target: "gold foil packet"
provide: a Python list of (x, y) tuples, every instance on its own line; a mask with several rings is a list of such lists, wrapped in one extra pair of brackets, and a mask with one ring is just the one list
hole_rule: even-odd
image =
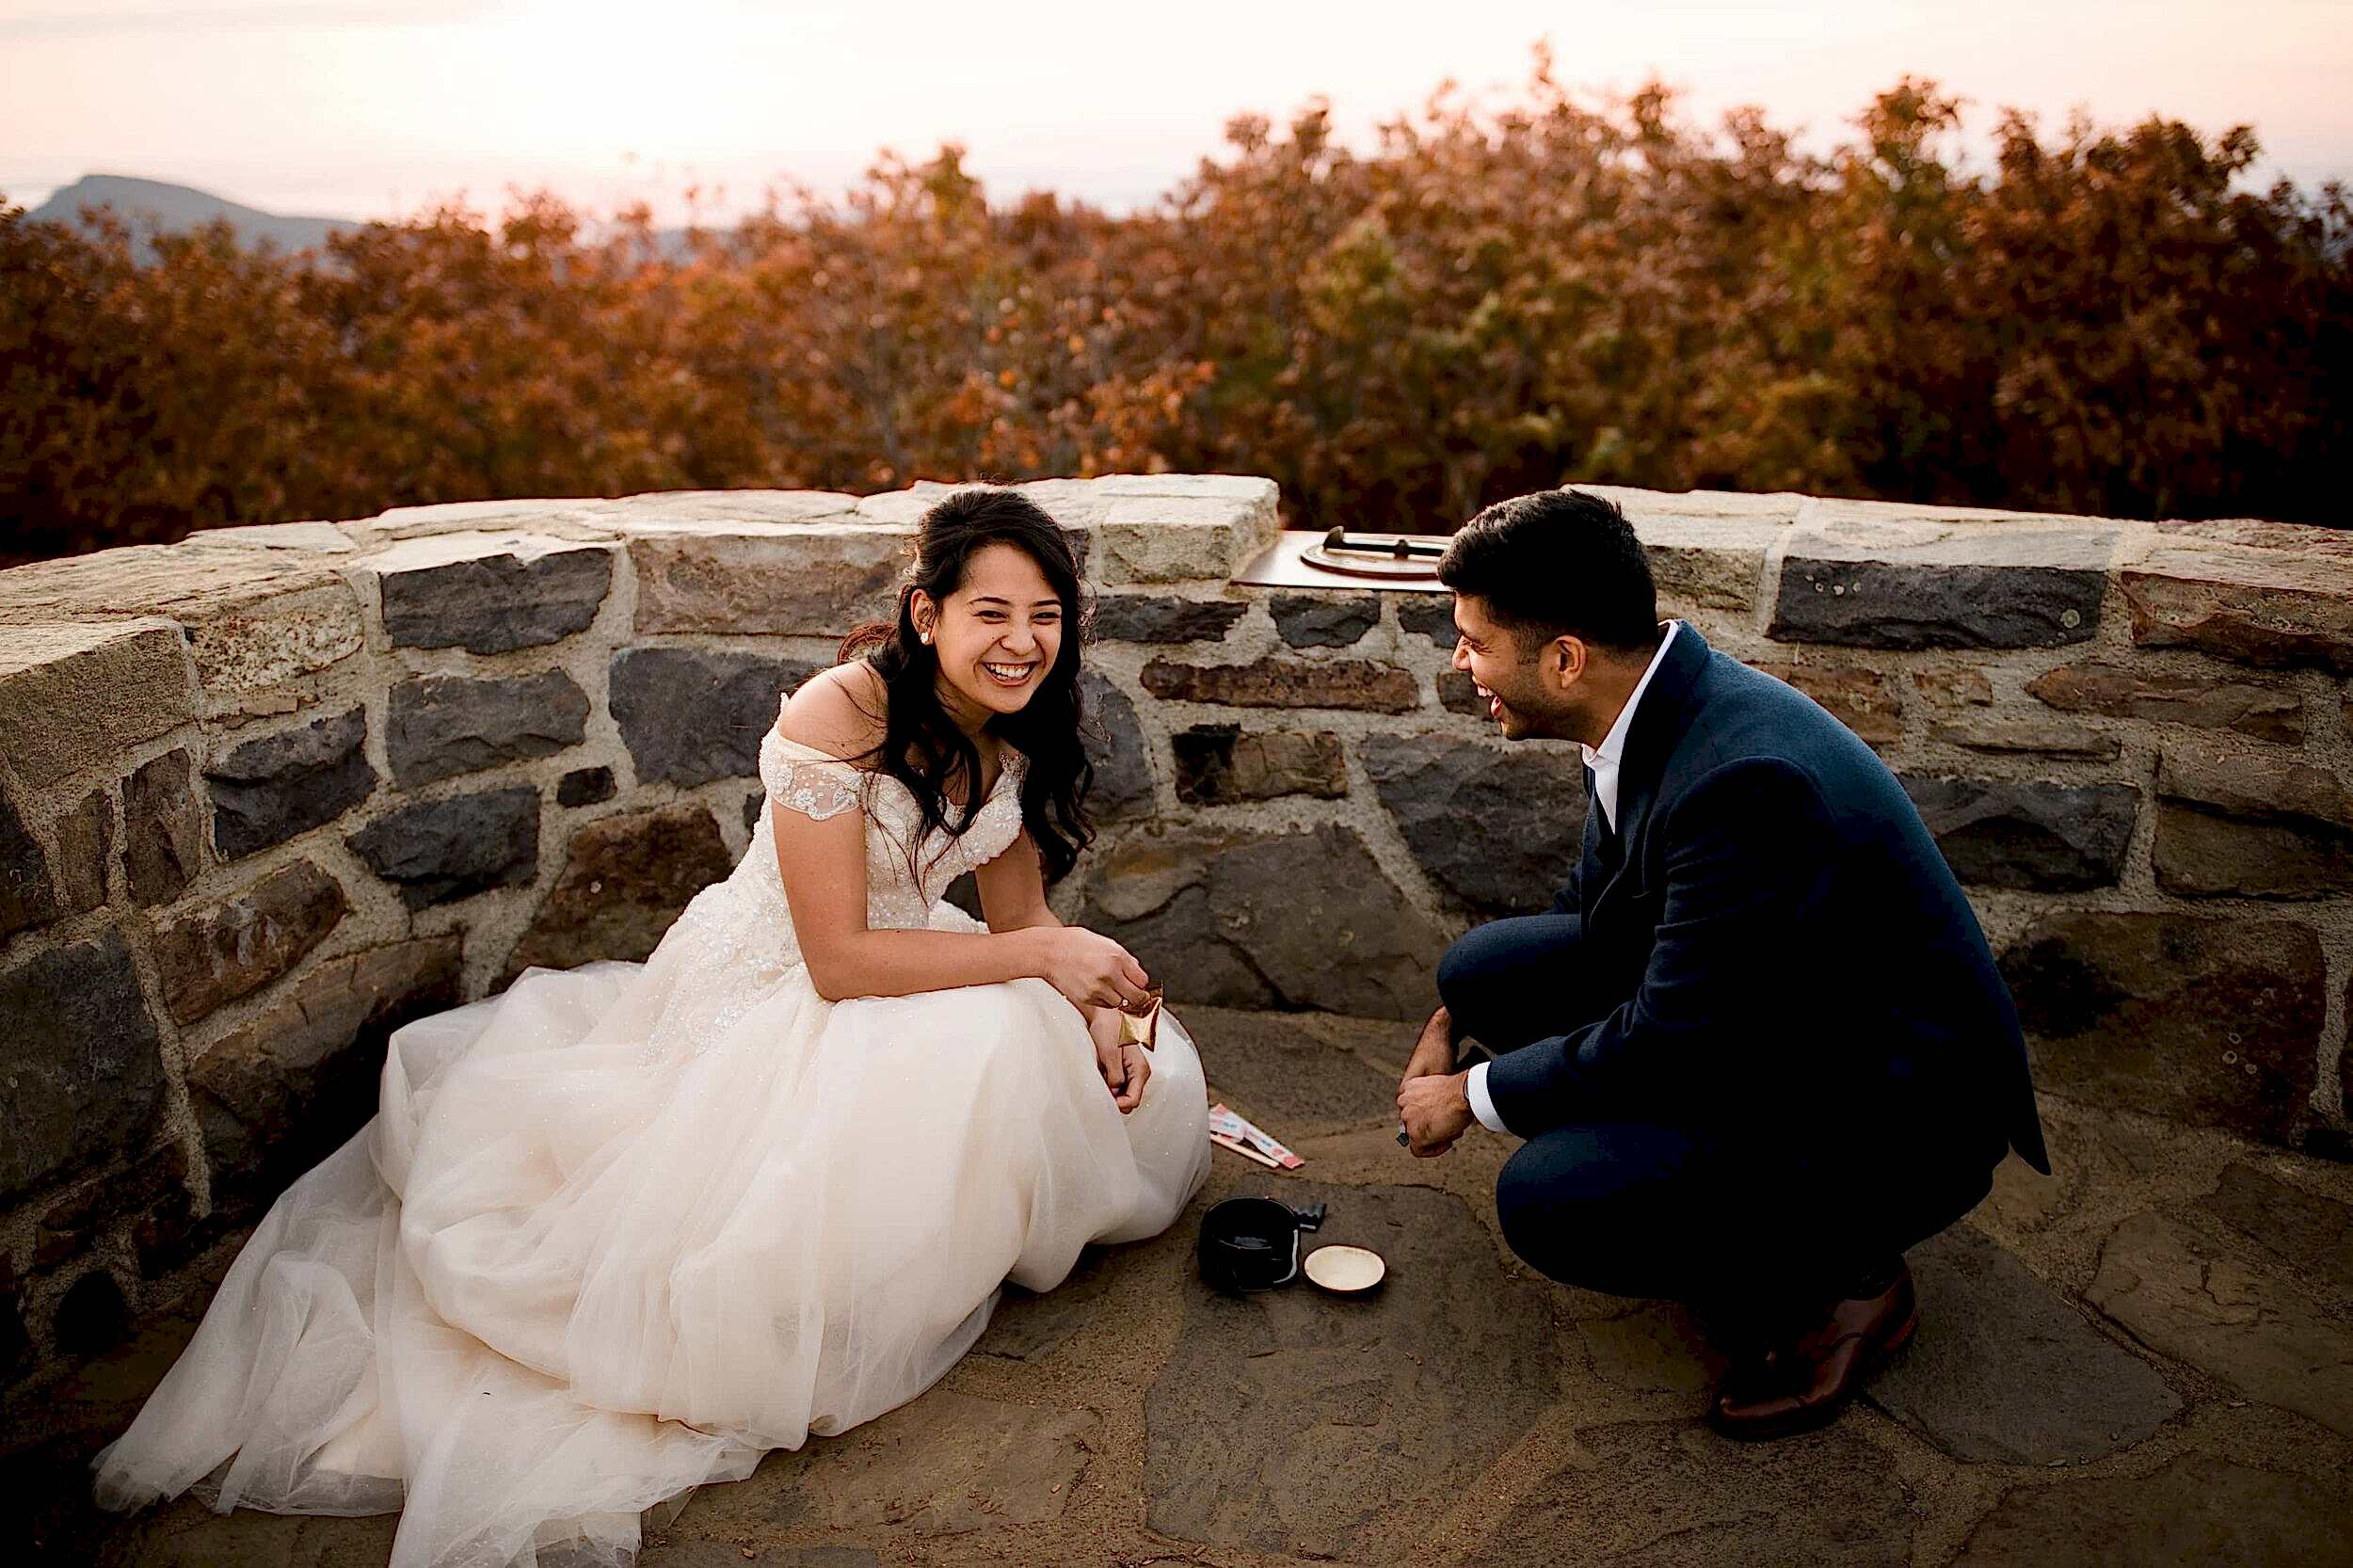
[(1120, 1027), (1122, 1044), (1137, 1044), (1149, 1052), (1155, 1048), (1158, 1025), (1163, 1006), (1162, 987), (1156, 984), (1148, 988), (1146, 1000), (1122, 1008)]

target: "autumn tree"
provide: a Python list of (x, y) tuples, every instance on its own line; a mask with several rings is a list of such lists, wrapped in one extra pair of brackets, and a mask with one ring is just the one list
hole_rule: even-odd
[(402, 503), (731, 486), (890, 488), (919, 477), (1006, 479), (1168, 468), (1271, 473), (1296, 522), (1444, 530), (1499, 495), (1576, 481), (1825, 493), (2138, 516), (2249, 515), (2338, 522), (2334, 467), (2353, 401), (2353, 226), (2343, 189), (2250, 188), (2252, 132), (2211, 137), (2162, 118), (2124, 130), (2001, 116), (1986, 168), (1961, 154), (1963, 104), (1929, 83), (1906, 79), (1873, 102), (1836, 148), (1808, 154), (1754, 109), (1694, 127), (1659, 87), (1606, 103), (1566, 89), (1541, 51), (1525, 91), (1491, 105), (1445, 87), (1359, 151), (1336, 139), (1326, 107), (1233, 120), (1223, 147), (1151, 209), (1118, 216), (1044, 192), (993, 204), (953, 146), (922, 162), (886, 155), (839, 201), (785, 189), (740, 222), (665, 237), (640, 208), (598, 222), (546, 195), (520, 198), (498, 219), (455, 205), (341, 234), (314, 254), (242, 249), (225, 228), (140, 241), (110, 218), (78, 232), (0, 212), (0, 561), (177, 536), (220, 522), (361, 515)]

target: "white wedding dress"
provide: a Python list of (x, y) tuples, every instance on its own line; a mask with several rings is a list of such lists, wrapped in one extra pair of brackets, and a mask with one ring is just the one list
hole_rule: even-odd
[[(1205, 1084), (1193, 1042), (1164, 1016), (1143, 1105), (1123, 1117), (1100, 1078), (1080, 1014), (1040, 980), (831, 1003), (817, 995), (800, 958), (765, 812), (735, 872), (696, 897), (648, 962), (529, 971), (501, 996), (408, 1025), (392, 1038), (376, 1117), (279, 1199), (237, 1258), (192, 1341), (125, 1434), (97, 1458), (99, 1500), (125, 1510), (192, 1488), (216, 1507), (324, 1513), (402, 1512), (393, 1568), (481, 1568), (632, 1560), (642, 1512), (701, 1483), (747, 1476), (762, 1451), (840, 1432), (910, 1400), (944, 1374), (984, 1331), (1004, 1280), (1043, 1290), (1064, 1279), (1084, 1244), (1144, 1239), (1172, 1224), (1208, 1173)], [(1022, 757), (1008, 750), (997, 786), (961, 839), (936, 831), (908, 857), (921, 821), (907, 790), (769, 732), (760, 761), (771, 802), (813, 817), (864, 810), (872, 926), (982, 930), (939, 897), (952, 879), (1003, 851), (1019, 832)]]

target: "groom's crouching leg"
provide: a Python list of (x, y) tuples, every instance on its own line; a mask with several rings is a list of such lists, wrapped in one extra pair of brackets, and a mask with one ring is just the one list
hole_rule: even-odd
[[(1532, 1139), (1508, 1160), (1497, 1185), (1498, 1217), (1505, 1239), (1518, 1256), (1554, 1280), (1611, 1295), (1679, 1299), (1698, 1308), (1733, 1367), (1707, 1410), (1712, 1424), (1726, 1436), (1768, 1439), (1811, 1429), (1833, 1418), (1876, 1369), (1909, 1339), (1919, 1320), (1911, 1276), (1895, 1253), (1880, 1257), (1854, 1227), (1853, 1208), (1801, 1202), (1771, 1168), (1671, 1128), (1616, 1121), (1559, 1128)], [(1798, 1280), (1848, 1282), (1797, 1300)], [(1807, 1234), (1825, 1215), (1839, 1224), (1837, 1236)], [(1832, 1272), (1833, 1256), (1844, 1256), (1845, 1273)]]
[(1920, 1321), (1920, 1307), (1902, 1251), (1954, 1223), (1991, 1190), (1991, 1164), (2000, 1152), (1968, 1137), (1913, 1136), (1899, 1151), (1865, 1152), (1855, 1169), (1786, 1208), (1793, 1213), (1838, 1214), (1845, 1225), (1785, 1248), (1781, 1312), (1753, 1320), (1746, 1346), (1734, 1342), (1734, 1364), (1708, 1414), (1717, 1431), (1735, 1438), (1774, 1438), (1809, 1430), (1830, 1421), (1913, 1336)]
[(1511, 1050), (1584, 1021), (1566, 979), (1574, 974), (1578, 921), (1575, 916), (1536, 915), (1502, 919), (1473, 928), (1449, 947), (1436, 969), (1436, 988), (1459, 1032), (1497, 1052)]
[(1690, 1225), (1695, 1173), (1700, 1148), (1690, 1136), (1674, 1128), (1640, 1123), (1611, 1122), (1559, 1128), (1532, 1138), (1507, 1160), (1496, 1188), (1498, 1217), (1505, 1240), (1524, 1261), (1558, 1282), (1632, 1298), (1684, 1295), (1696, 1273)]

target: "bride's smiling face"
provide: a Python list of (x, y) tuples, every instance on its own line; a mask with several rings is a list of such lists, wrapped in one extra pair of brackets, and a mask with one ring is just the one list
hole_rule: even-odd
[(961, 585), (938, 601), (918, 589), (911, 607), (915, 623), (936, 654), (940, 699), (953, 719), (968, 730), (976, 730), (993, 715), (1015, 713), (1026, 706), (1053, 669), (1065, 632), (1064, 604), (1035, 560), (1018, 546), (1000, 543), (983, 546), (967, 560)]

